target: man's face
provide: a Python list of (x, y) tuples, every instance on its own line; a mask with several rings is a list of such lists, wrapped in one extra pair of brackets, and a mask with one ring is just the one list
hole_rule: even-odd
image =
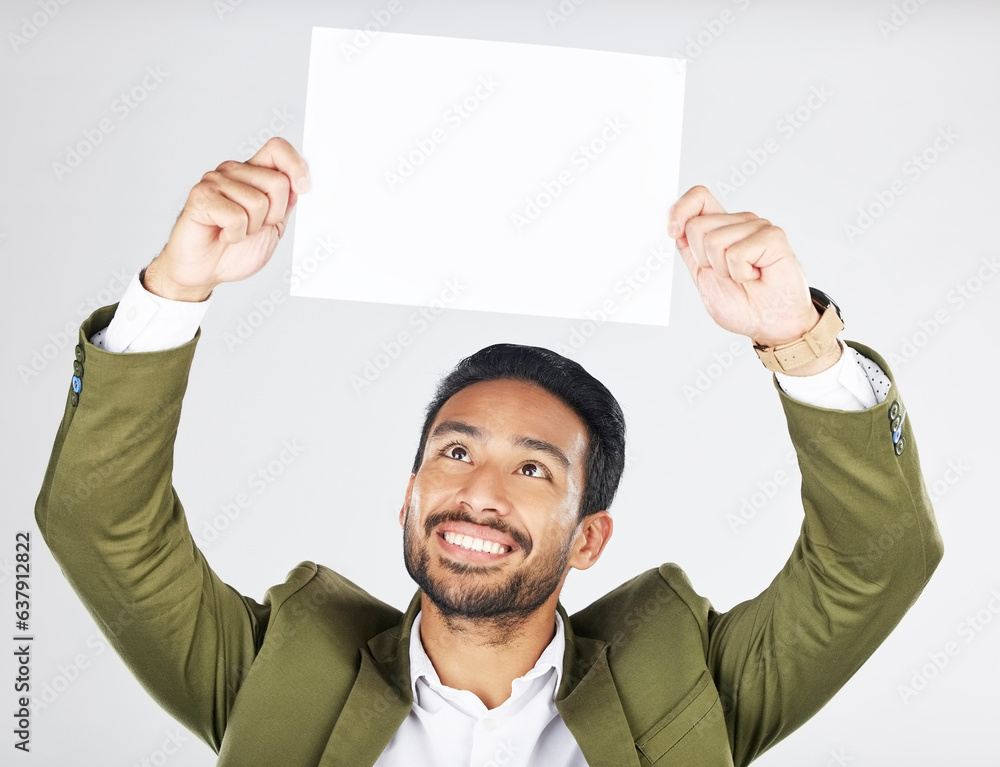
[(522, 382), (505, 379), (476, 383), (454, 394), (440, 409), (429, 432), (420, 469), (411, 479), (400, 517), (404, 528), (404, 557), (411, 576), (444, 614), (469, 618), (517, 617), (532, 613), (558, 591), (572, 561), (580, 527), (578, 515), (583, 489), (587, 441), (585, 424), (569, 407), (543, 389)]

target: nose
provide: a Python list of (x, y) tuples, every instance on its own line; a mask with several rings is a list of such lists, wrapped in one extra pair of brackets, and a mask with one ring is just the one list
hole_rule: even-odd
[(477, 466), (463, 475), (461, 483), (457, 491), (456, 500), (474, 512), (491, 512), (503, 516), (507, 515), (510, 511), (510, 504), (505, 485), (503, 472), (497, 467), (487, 462)]

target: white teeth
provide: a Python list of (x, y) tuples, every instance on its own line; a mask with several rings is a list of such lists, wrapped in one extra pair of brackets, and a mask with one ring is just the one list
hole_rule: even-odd
[(494, 554), (500, 554), (507, 553), (508, 549), (500, 544), (464, 535), (451, 532), (445, 532), (443, 536), (447, 542), (474, 551), (481, 551)]

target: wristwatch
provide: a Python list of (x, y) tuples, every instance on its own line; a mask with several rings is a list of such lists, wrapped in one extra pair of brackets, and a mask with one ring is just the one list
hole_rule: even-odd
[(754, 349), (763, 364), (768, 370), (785, 373), (820, 358), (837, 343), (837, 336), (845, 327), (840, 309), (830, 296), (815, 288), (810, 288), (810, 294), (813, 304), (821, 316), (817, 324), (797, 340), (784, 344), (770, 347), (754, 343)]

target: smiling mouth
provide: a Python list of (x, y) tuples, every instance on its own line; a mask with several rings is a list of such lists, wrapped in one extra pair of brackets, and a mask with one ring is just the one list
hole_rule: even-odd
[(442, 537), (446, 542), (470, 551), (492, 554), (504, 554), (509, 553), (510, 549), (496, 542), (481, 539), (449, 531), (442, 533)]

